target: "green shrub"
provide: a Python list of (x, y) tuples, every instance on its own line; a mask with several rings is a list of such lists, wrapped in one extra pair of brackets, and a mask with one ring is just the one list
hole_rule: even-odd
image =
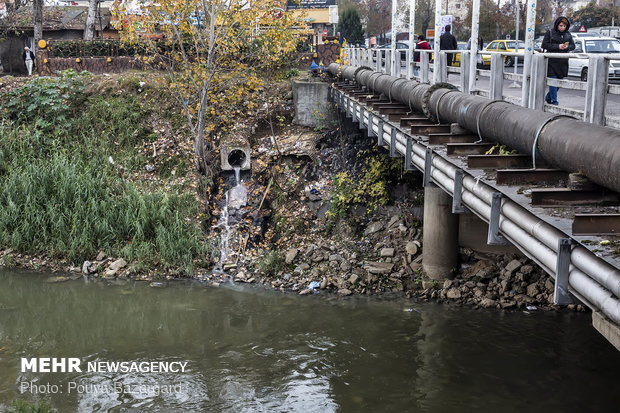
[(42, 401), (37, 402), (33, 403), (28, 402), (22, 399), (16, 399), (11, 405), (8, 409), (6, 413), (53, 413), (57, 411), (53, 407)]
[(273, 251), (263, 256), (261, 260), (257, 264), (258, 270), (268, 275), (276, 275), (284, 266), (285, 262), (283, 256), (277, 251)]

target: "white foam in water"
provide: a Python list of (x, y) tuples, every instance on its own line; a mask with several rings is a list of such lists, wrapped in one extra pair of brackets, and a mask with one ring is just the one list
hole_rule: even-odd
[(217, 225), (217, 227), (222, 227), (220, 249), (220, 257), (219, 267), (220, 271), (230, 253), (230, 240), (237, 223), (230, 223), (230, 211), (239, 209), (247, 205), (247, 190), (240, 181), (240, 167), (234, 167), (236, 185), (225, 193), (225, 198), (226, 202), (222, 210), (222, 214), (220, 220)]

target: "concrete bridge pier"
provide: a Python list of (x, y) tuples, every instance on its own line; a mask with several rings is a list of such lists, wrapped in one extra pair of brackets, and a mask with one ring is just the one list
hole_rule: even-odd
[(452, 200), (451, 196), (435, 185), (431, 183), (425, 187), (424, 200), (423, 243), (423, 272), (432, 279), (440, 280), (454, 277), (458, 264), (458, 232), (459, 222), (458, 215), (452, 213)]

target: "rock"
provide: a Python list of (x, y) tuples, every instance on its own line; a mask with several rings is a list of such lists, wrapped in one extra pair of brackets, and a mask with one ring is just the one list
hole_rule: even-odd
[(404, 224), (400, 224), (398, 228), (399, 231), (404, 234), (405, 233), (407, 232), (407, 228)]
[(118, 270), (125, 267), (127, 264), (127, 262), (122, 258), (120, 258), (112, 263), (109, 267), (109, 270)]
[(379, 221), (371, 223), (367, 226), (364, 232), (364, 235), (370, 235), (375, 233), (378, 232), (384, 228), (384, 223), (380, 221)]
[(285, 259), (285, 263), (288, 265), (292, 264), (297, 256), (299, 251), (298, 249), (294, 248), (295, 249), (290, 249), (286, 252)]
[(538, 293), (539, 295), (539, 289), (537, 283), (533, 283), (529, 285), (528, 285), (526, 290), (526, 294), (531, 297), (535, 297)]
[(329, 257), (329, 261), (335, 261), (339, 262), (343, 260), (343, 257), (341, 255), (337, 254), (331, 254)]
[(299, 292), (299, 295), (307, 295), (312, 293), (313, 291), (314, 290), (310, 288), (306, 288)]
[(416, 255), (418, 251), (418, 247), (415, 242), (414, 242), (411, 241), (406, 244), (406, 250), (407, 254), (412, 255)]
[(97, 256), (96, 259), (96, 261), (103, 261), (105, 259), (106, 255), (103, 251), (100, 251)]
[(360, 277), (356, 274), (352, 274), (348, 280), (349, 283), (354, 284), (358, 282), (359, 278)]
[(348, 296), (352, 294), (352, 291), (348, 289), (344, 288), (339, 290), (338, 289), (338, 294), (342, 296)]
[(514, 299), (519, 306), (525, 305), (526, 304), (530, 304), (534, 302), (535, 301), (533, 298), (523, 294), (517, 294), (514, 298)]
[(327, 279), (324, 278), (321, 282), (320, 287), (321, 290), (324, 290), (327, 286), (328, 283)]
[(395, 249), (393, 248), (383, 248), (382, 250), (381, 248), (380, 255), (382, 257), (394, 257), (395, 253)]
[(497, 306), (497, 302), (493, 300), (488, 298), (484, 298), (481, 302), (480, 305), (481, 307), (488, 308), (493, 308)]
[(153, 172), (155, 170), (155, 166), (151, 164), (147, 164), (145, 167), (145, 170), (148, 172)]
[(545, 282), (545, 287), (547, 291), (554, 291), (554, 283), (551, 279), (547, 279)]
[(341, 270), (347, 272), (352, 268), (350, 267), (352, 267), (350, 262), (344, 259), (340, 265)]
[(452, 280), (445, 280), (443, 285), (443, 289), (448, 289), (452, 286), (453, 282)]
[(307, 270), (310, 269), (310, 265), (307, 263), (303, 263), (299, 265), (294, 269), (294, 272), (301, 273), (302, 273)]
[(117, 269), (108, 269), (104, 274), (105, 277), (112, 277), (116, 276), (116, 275), (119, 270)]
[(391, 273), (394, 266), (394, 264), (392, 263), (374, 262), (367, 262), (364, 266), (364, 267), (369, 273), (374, 274), (387, 274)]
[(508, 302), (504, 301), (503, 300), (500, 304), (501, 308), (504, 309), (512, 308), (516, 306), (516, 303), (513, 301)]
[(395, 226), (399, 223), (400, 219), (398, 216), (393, 216), (388, 223), (388, 228), (390, 228), (397, 227)]
[(222, 269), (226, 272), (237, 268), (237, 265), (234, 263), (230, 263), (230, 262), (228, 263), (224, 263), (223, 267)]
[(84, 262), (82, 266), (82, 273), (85, 274), (90, 274), (90, 268), (92, 264), (90, 261), (84, 261)]
[(525, 275), (528, 275), (532, 273), (534, 268), (532, 265), (525, 265), (521, 267), (520, 272)]
[(520, 268), (522, 264), (521, 263), (520, 261), (515, 259), (516, 260), (512, 260), (505, 268), (506, 271), (511, 274), (515, 271)]
[(447, 298), (452, 299), (457, 299), (462, 297), (461, 292), (456, 288), (451, 288), (447, 291), (446, 296)]

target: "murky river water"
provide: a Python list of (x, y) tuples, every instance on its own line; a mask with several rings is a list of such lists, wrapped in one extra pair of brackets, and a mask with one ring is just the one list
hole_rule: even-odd
[[(116, 411), (345, 412), (592, 412), (615, 411), (620, 405), (620, 354), (591, 327), (589, 315), (575, 314), (480, 311), (395, 299), (332, 299), (321, 296), (301, 297), (250, 288), (208, 288), (193, 283), (173, 283), (165, 288), (153, 288), (142, 282), (111, 286), (81, 281), (45, 283), (46, 275), (0, 272), (0, 409), (19, 397), (29, 400), (45, 400), (61, 411)], [(86, 371), (88, 361), (187, 362), (185, 373), (121, 373)], [(79, 357), (82, 373), (21, 373), (21, 357)], [(57, 393), (34, 393), (31, 389), (42, 387), (57, 386)]]

